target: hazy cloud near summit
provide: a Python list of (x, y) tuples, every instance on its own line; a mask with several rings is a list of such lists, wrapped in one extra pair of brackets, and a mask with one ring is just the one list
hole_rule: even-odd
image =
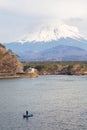
[[(29, 27), (31, 29), (40, 24), (43, 23), (49, 22), (49, 23), (53, 21), (54, 22), (58, 20), (58, 21), (62, 21), (62, 20), (66, 22), (67, 23), (78, 26), (83, 34), (84, 35), (87, 37), (87, 33), (86, 28), (87, 24), (87, 0), (0, 0), (0, 21), (1, 19), (0, 26), (1, 30), (0, 31), (0, 37), (2, 37), (1, 41), (9, 41), (13, 39), (14, 41), (14, 39), (27, 31), (28, 31)], [(9, 33), (7, 32), (11, 32), (10, 36), (6, 35)], [(15, 34), (15, 36), (13, 35), (11, 34)], [(83, 24), (84, 22), (84, 26)]]

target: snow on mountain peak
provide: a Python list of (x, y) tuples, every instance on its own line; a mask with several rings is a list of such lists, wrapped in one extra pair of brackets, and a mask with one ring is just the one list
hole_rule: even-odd
[(28, 35), (24, 35), (21, 40), (19, 40), (17, 41), (22, 43), (27, 42), (46, 42), (54, 40), (57, 40), (61, 38), (69, 38), (67, 37), (75, 39), (80, 39), (82, 37), (79, 32), (77, 27), (73, 26), (71, 26), (64, 24), (50, 24), (50, 25), (43, 27), (40, 28), (40, 30), (33, 33), (29, 33)]

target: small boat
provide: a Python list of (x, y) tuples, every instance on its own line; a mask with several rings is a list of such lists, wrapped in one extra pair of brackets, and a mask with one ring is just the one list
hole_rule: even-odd
[(28, 114), (30, 115), (23, 115), (23, 118), (26, 118), (33, 117), (33, 114)]

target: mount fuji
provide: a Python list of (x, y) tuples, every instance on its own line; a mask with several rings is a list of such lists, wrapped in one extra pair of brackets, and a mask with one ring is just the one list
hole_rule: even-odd
[(33, 33), (28, 33), (30, 34), (25, 35), (20, 39), (14, 42), (8, 43), (4, 43), (7, 49), (11, 49), (15, 54), (19, 55), (20, 59), (20, 60), (25, 61), (45, 61), (49, 60), (62, 61), (87, 61), (87, 42), (86, 38), (83, 37), (79, 32), (77, 28), (78, 27), (71, 26), (64, 24), (49, 24), (48, 26), (44, 26), (39, 29), (38, 31), (34, 31)]

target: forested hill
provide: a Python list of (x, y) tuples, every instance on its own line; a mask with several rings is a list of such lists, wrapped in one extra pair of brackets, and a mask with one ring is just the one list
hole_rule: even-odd
[(61, 62), (59, 61), (60, 62), (54, 61), (56, 62), (51, 61), (47, 62), (33, 62), (25, 63), (27, 62), (23, 63), (24, 65), (24, 69), (28, 68), (29, 67), (33, 67), (37, 69), (40, 75), (61, 75), (59, 74), (66, 75), (87, 75), (87, 62), (73, 61), (64, 62), (66, 61)]
[(23, 66), (22, 68), (22, 63), (19, 61), (17, 56), (15, 55), (14, 54), (11, 50), (6, 50), (5, 46), (3, 46), (0, 42), (0, 74), (5, 73), (3, 74), (8, 73), (13, 73), (14, 74), (18, 72), (22, 72)]

